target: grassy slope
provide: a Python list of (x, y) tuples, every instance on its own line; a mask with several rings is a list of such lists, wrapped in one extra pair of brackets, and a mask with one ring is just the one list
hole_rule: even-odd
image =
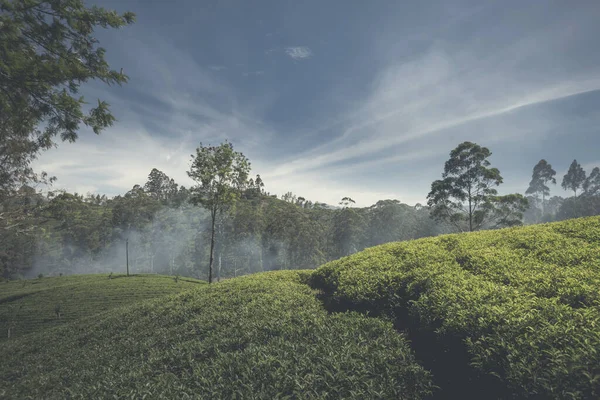
[[(63, 324), (121, 306), (135, 303), (139, 301), (163, 296), (194, 287), (205, 282), (187, 278), (181, 279), (177, 282), (171, 277), (156, 275), (136, 275), (132, 276), (114, 275), (110, 280), (107, 275), (74, 275), (70, 276), (14, 281), (0, 283), (0, 342), (7, 340), (9, 326), (13, 326), (10, 333), (13, 338)], [(61, 318), (58, 319), (55, 311), (56, 305), (60, 305)]]
[(324, 291), (324, 298), (330, 308), (341, 310), (353, 309), (392, 316), (400, 329), (407, 329), (420, 358), (433, 369), (435, 382), (451, 393), (459, 393), (470, 387), (475, 398), (507, 397), (576, 398), (600, 398), (600, 216), (549, 224), (457, 235), (448, 235), (408, 242), (385, 244), (324, 265), (312, 274), (311, 285)]
[(288, 271), (255, 275), (204, 286), (165, 299), (143, 302), (0, 344), (0, 397), (17, 398), (126, 398), (221, 398), (226, 399), (308, 398), (355, 399), (378, 398), (411, 399), (423, 398), (431, 389), (430, 375), (415, 363), (408, 344), (390, 323), (353, 313), (329, 315), (307, 285), (300, 283), (299, 272)]

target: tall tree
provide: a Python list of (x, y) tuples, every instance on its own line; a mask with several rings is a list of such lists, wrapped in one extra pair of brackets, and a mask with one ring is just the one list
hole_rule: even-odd
[(541, 159), (534, 167), (532, 175), (532, 179), (526, 192), (526, 194), (532, 194), (538, 196), (540, 193), (542, 197), (542, 218), (545, 210), (545, 197), (550, 194), (550, 190), (546, 183), (550, 182), (556, 185), (556, 180), (555, 178), (556, 172), (548, 162), (544, 159)]
[(449, 222), (461, 231), (467, 230), (472, 231), (480, 229), (487, 224), (497, 223), (501, 225), (518, 224), (524, 210), (527, 205), (527, 200), (521, 195), (497, 196), (497, 190), (492, 186), (499, 186), (503, 181), (498, 168), (489, 168), (490, 162), (486, 159), (492, 155), (489, 149), (470, 142), (463, 142), (450, 152), (450, 159), (446, 161), (442, 180), (437, 180), (432, 183), (430, 192), (428, 196), (428, 206), (432, 208), (432, 217), (437, 220)]
[(250, 170), (250, 161), (240, 152), (234, 151), (231, 143), (225, 142), (218, 146), (201, 146), (196, 149), (196, 154), (192, 156), (192, 164), (187, 175), (198, 184), (191, 188), (191, 201), (195, 204), (203, 206), (210, 212), (211, 222), (211, 237), (209, 267), (209, 283), (212, 283), (212, 276), (214, 260), (215, 230), (215, 224), (218, 213), (223, 213), (229, 207), (234, 205), (248, 181), (248, 177)]
[(571, 163), (568, 172), (564, 176), (561, 186), (566, 190), (573, 190), (576, 197), (577, 195), (577, 190), (582, 187), (582, 186), (586, 180), (586, 173), (576, 159)]
[(130, 11), (120, 15), (116, 12), (97, 7), (86, 8), (82, 0), (0, 0), (0, 196), (12, 193), (19, 185), (39, 179), (30, 166), (39, 152), (55, 145), (54, 139), (57, 135), (64, 141), (75, 141), (82, 123), (92, 128), (95, 133), (111, 125), (115, 120), (106, 102), (100, 101), (86, 115), (82, 110), (85, 100), (77, 95), (81, 84), (91, 79), (98, 79), (109, 85), (127, 82), (127, 76), (120, 71), (111, 70), (104, 57), (106, 50), (98, 46), (98, 41), (93, 35), (95, 27), (117, 28), (133, 23), (135, 16)]
[(600, 195), (600, 167), (595, 167), (587, 178), (583, 184), (583, 188), (585, 196), (593, 196)]
[(153, 168), (148, 177), (148, 180), (144, 186), (144, 190), (152, 196), (160, 201), (164, 204), (170, 203), (172, 201), (178, 196), (178, 184), (173, 179), (168, 177), (165, 173), (155, 168)]

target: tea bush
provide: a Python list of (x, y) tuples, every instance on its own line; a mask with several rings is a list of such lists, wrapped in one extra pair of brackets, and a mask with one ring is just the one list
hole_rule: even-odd
[[(436, 377), (447, 375), (462, 382), (485, 382), (480, 389), (488, 385), (488, 396), (494, 395), (524, 397), (585, 399), (600, 398), (600, 217), (593, 217), (556, 223), (465, 234), (447, 235), (413, 241), (387, 244), (326, 264), (315, 271), (309, 279), (312, 286), (322, 291), (327, 305), (334, 310), (352, 309), (392, 318), (399, 329), (405, 329), (421, 350), (417, 349), (417, 355), (429, 360)], [(447, 359), (446, 352), (456, 355), (456, 360)], [(435, 381), (443, 387), (445, 382)]]
[[(281, 271), (233, 279), (210, 285), (202, 285), (178, 295), (140, 303), (81, 320), (41, 333), (30, 335), (0, 344), (0, 394), (10, 398), (51, 398), (256, 399), (422, 399), (433, 391), (430, 374), (417, 364), (404, 336), (396, 332), (390, 323), (353, 313), (328, 314), (309, 287), (301, 282), (309, 272)], [(47, 346), (60, 338), (60, 346)]]

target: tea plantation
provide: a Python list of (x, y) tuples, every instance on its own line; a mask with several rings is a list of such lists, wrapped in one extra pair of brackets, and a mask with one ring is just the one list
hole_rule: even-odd
[[(0, 398), (81, 398), (384, 399), (500, 399), (523, 398), (548, 399), (600, 399), (600, 216), (556, 223), (465, 234), (455, 234), (378, 246), (324, 265), (313, 271), (286, 271), (262, 273), (209, 285), (163, 277), (136, 277), (112, 279), (96, 276), (66, 277), (0, 284), (0, 310), (4, 322), (10, 306), (22, 302), (22, 324), (13, 337), (0, 343)], [(59, 298), (64, 306), (64, 316), (59, 319), (52, 313)], [(160, 293), (166, 296), (118, 307)], [(122, 292), (122, 300), (110, 302)]]
[(432, 389), (430, 374), (417, 364), (405, 339), (393, 329), (392, 324), (353, 313), (328, 314), (307, 285), (300, 283), (298, 273), (290, 271), (257, 275), (199, 287), (178, 295), (142, 303), (82, 319), (76, 322), (0, 344), (0, 398), (61, 398), (268, 399), (304, 398), (325, 399), (361, 399), (376, 398), (415, 399), (424, 398)]
[(70, 322), (85, 316), (89, 316), (121, 306), (133, 304), (138, 301), (159, 297), (194, 287), (205, 282), (188, 278), (177, 278), (154, 275), (136, 275), (128, 277), (124, 275), (71, 275), (73, 276), (53, 277), (16, 281), (0, 282), (0, 342), (8, 339), (8, 330), (13, 338), (29, 333)]
[(407, 242), (385, 244), (324, 265), (311, 275), (311, 285), (324, 291), (323, 299), (331, 310), (358, 310), (392, 318), (399, 329), (407, 332), (418, 357), (433, 373), (435, 383), (442, 387), (448, 397), (600, 399), (600, 217), (593, 217), (556, 223), (467, 234), (448, 235)]

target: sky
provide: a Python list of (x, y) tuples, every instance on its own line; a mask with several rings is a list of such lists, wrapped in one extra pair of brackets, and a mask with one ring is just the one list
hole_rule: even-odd
[(81, 91), (90, 105), (101, 99), (108, 102), (118, 122), (98, 135), (83, 127), (77, 143), (63, 143), (41, 155), (34, 166), (59, 178), (54, 187), (82, 193), (123, 194), (137, 184), (144, 184), (152, 168), (157, 168), (187, 187), (194, 183), (187, 176), (192, 154), (200, 143), (214, 145), (228, 140), (252, 162), (252, 174), (260, 174), (269, 193), (281, 195), (289, 191), (304, 198), (334, 205), (347, 195), (359, 206), (369, 206), (383, 199), (397, 199), (406, 204), (425, 203), (433, 181), (440, 178), (451, 150), (466, 140), (491, 149), (490, 165), (499, 169), (505, 182), (497, 189), (503, 194), (526, 191), (534, 165), (543, 157), (556, 169), (558, 185), (551, 187), (552, 195), (569, 196), (559, 185), (574, 158), (589, 172), (600, 163), (600, 2), (596, 0), (558, 1), (456, 1), (434, 0), (421, 2), (337, 0), (320, 1), (170, 0), (88, 0), (85, 4), (137, 13), (137, 23), (119, 30), (98, 30), (96, 35), (113, 70), (122, 68), (131, 80), (121, 87), (89, 81)]

